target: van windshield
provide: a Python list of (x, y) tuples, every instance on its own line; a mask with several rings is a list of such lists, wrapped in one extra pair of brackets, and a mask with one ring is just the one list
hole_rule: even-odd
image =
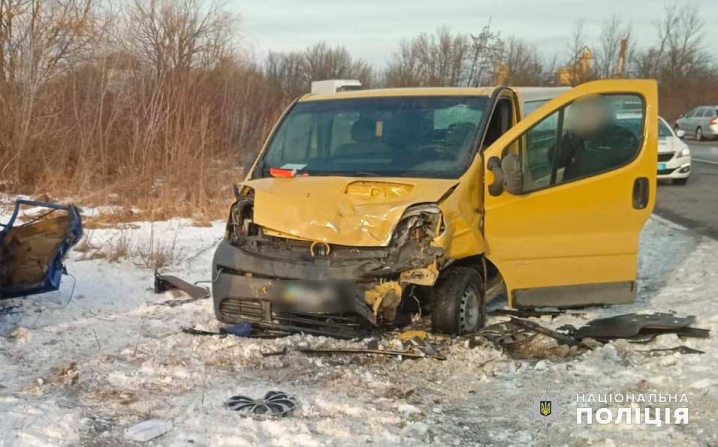
[(294, 175), (372, 176), (405, 177), (456, 178), (462, 174), (473, 155), (478, 131), (484, 117), (489, 98), (474, 96), (402, 97), (311, 101), (296, 104), (285, 118), (273, 137), (258, 167), (258, 176), (267, 177), (290, 172)]

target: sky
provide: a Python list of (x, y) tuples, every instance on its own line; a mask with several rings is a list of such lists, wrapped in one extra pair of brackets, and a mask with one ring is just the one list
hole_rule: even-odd
[[(319, 41), (347, 46), (353, 56), (363, 58), (377, 67), (384, 67), (401, 40), (426, 32), (430, 33), (445, 25), (454, 32), (478, 32), (491, 19), (492, 27), (504, 36), (516, 35), (535, 45), (541, 54), (550, 57), (556, 55), (561, 63), (568, 55), (567, 48), (573, 26), (578, 19), (584, 20), (590, 38), (597, 37), (602, 19), (613, 14), (618, 14), (632, 24), (634, 42), (641, 47), (656, 42), (656, 23), (661, 17), (666, 3), (661, 0), (385, 0), (227, 0), (230, 7), (241, 15), (242, 21), (240, 28), (244, 42), (259, 52), (301, 50)], [(696, 3), (706, 23), (704, 30), (706, 50), (718, 58), (718, 0), (672, 0), (681, 3)]]

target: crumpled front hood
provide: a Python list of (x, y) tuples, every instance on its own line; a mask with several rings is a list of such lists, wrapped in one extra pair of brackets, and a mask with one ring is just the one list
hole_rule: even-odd
[(243, 184), (255, 190), (254, 223), (267, 229), (304, 239), (348, 246), (388, 246), (393, 230), (406, 208), (417, 203), (432, 203), (438, 201), (458, 180), (385, 178), (309, 177), (265, 178), (248, 181)]

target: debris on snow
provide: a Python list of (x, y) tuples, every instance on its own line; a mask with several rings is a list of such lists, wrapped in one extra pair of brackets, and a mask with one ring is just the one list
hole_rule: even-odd
[(154, 420), (148, 420), (137, 424), (125, 430), (124, 433), (125, 438), (133, 441), (144, 442), (154, 439), (170, 431), (173, 427), (172, 422), (164, 420), (152, 419)]

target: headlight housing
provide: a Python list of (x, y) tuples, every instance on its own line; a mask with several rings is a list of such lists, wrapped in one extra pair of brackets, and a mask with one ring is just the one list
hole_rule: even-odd
[(681, 158), (690, 156), (690, 151), (688, 147), (684, 148), (679, 152), (679, 157)]
[(247, 236), (257, 235), (257, 226), (253, 223), (254, 205), (254, 196), (251, 194), (244, 196), (240, 196), (231, 208), (227, 226), (227, 238), (231, 240), (235, 245), (241, 245)]
[(406, 210), (400, 221), (394, 231), (392, 239), (392, 245), (396, 247), (400, 247), (408, 241), (426, 242), (431, 240), (436, 236), (440, 229), (441, 217), (441, 209), (436, 205), (430, 204), (414, 206)]

